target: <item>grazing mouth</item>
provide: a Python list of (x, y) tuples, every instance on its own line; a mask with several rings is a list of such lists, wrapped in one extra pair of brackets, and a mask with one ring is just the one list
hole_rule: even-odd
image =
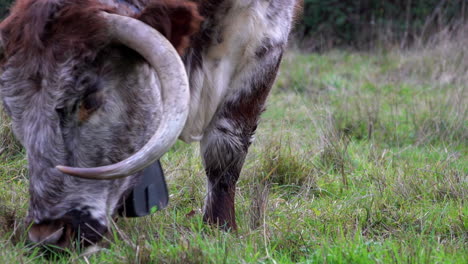
[(53, 221), (45, 221), (39, 224), (31, 224), (28, 234), (30, 242), (43, 246), (55, 246), (61, 248), (65, 248), (69, 247), (71, 241), (72, 241), (75, 234), (71, 225), (65, 223), (61, 220), (57, 220)]
[(29, 240), (33, 243), (44, 246), (53, 246), (63, 248), (70, 248), (70, 246), (88, 247), (102, 240), (103, 236), (108, 230), (107, 226), (103, 225), (97, 220), (91, 217), (90, 213), (77, 210), (72, 210), (60, 219), (56, 220), (47, 220), (40, 223), (32, 223), (28, 232)]

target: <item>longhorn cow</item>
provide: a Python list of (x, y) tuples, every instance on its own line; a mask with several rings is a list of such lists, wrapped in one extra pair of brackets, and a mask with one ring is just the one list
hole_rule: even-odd
[(6, 113), (11, 117), (13, 131), (26, 150), (30, 177), (30, 204), (26, 220), (30, 223), (29, 240), (66, 247), (80, 233), (80, 238), (90, 243), (99, 241), (108, 228), (108, 219), (115, 215), (124, 197), (140, 179), (142, 170), (157, 160), (179, 139), (188, 142), (199, 141), (208, 183), (203, 219), (208, 223), (218, 225), (226, 229), (236, 229), (234, 201), (236, 183), (266, 100), (276, 76), (294, 18), (300, 8), (300, 0), (197, 0), (193, 2), (178, 0), (17, 0), (8, 16), (0, 25), (0, 50), (1, 58), (0, 93)]

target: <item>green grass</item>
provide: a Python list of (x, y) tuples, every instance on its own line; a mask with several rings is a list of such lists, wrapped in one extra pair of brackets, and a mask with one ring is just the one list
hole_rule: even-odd
[[(178, 143), (163, 159), (171, 195), (171, 202), (168, 208), (149, 217), (138, 219), (120, 219), (96, 253), (70, 251), (68, 255), (52, 256), (52, 263), (343, 263), (468, 263), (468, 123), (467, 118), (468, 96), (468, 59), (461, 40), (416, 50), (379, 53), (365, 53), (334, 51), (322, 55), (291, 52), (286, 56), (277, 82), (239, 182), (236, 204), (239, 229), (238, 233), (224, 233), (203, 224), (201, 212), (205, 193), (205, 178), (197, 146)], [(0, 263), (36, 263), (47, 262), (41, 252), (27, 245), (22, 221), (28, 205), (25, 155), (14, 145), (3, 116), (0, 133), (2, 140), (0, 160)]]

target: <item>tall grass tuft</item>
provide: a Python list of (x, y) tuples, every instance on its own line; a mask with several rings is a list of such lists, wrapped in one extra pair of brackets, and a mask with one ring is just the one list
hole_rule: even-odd
[(348, 152), (348, 147), (350, 140), (343, 130), (340, 129), (335, 116), (331, 113), (327, 112), (323, 117), (314, 121), (318, 130), (318, 136), (320, 149), (319, 160), (320, 167), (326, 171), (330, 170), (340, 174), (343, 186), (348, 187), (348, 175), (352, 169), (352, 166)]
[(262, 149), (263, 157), (261, 157), (262, 164), (260, 170), (262, 175), (261, 177), (263, 182), (279, 185), (302, 185), (311, 177), (313, 177), (313, 168), (310, 164), (311, 160), (311, 155), (306, 153), (298, 153), (291, 143), (291, 139), (286, 136), (283, 138), (275, 138), (271, 141)]
[(0, 162), (5, 162), (12, 159), (14, 157), (18, 156), (22, 151), (22, 147), (18, 141), (15, 138), (12, 132), (9, 118), (3, 110), (3, 107), (0, 103)]

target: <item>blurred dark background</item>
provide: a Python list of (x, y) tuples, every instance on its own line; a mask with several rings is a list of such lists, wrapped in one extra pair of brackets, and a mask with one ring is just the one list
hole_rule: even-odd
[[(454, 30), (467, 21), (468, 0), (304, 0), (304, 14), (296, 32), (296, 37), (300, 46), (307, 50), (315, 51), (326, 50), (332, 48), (349, 47), (357, 49), (370, 49), (390, 45), (397, 45), (404, 47), (412, 44), (416, 41), (421, 42), (427, 41), (435, 33), (445, 30)], [(0, 16), (5, 18), (12, 0), (0, 0)]]
[(8, 14), (8, 9), (10, 5), (13, 1), (11, 0), (0, 0), (0, 15), (2, 19)]
[(457, 31), (467, 20), (468, 0), (333, 0), (304, 0), (305, 5), (303, 18), (296, 36), (303, 41), (302, 46), (308, 49), (317, 50), (339, 47), (351, 47), (359, 49), (367, 49), (379, 46), (387, 46), (398, 45), (404, 47), (415, 43), (428, 41), (434, 34), (443, 31)]

